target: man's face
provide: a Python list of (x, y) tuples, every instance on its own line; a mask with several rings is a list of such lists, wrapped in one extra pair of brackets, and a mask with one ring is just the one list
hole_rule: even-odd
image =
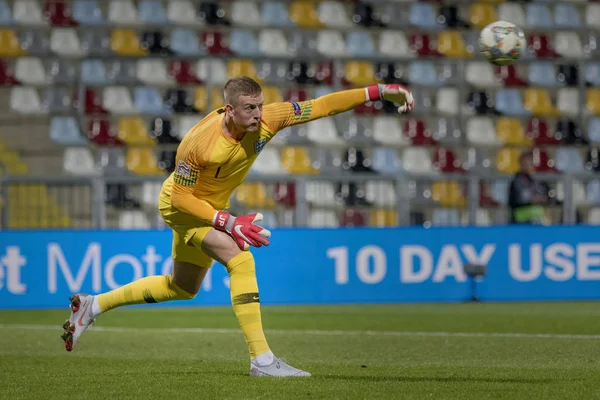
[(262, 93), (257, 96), (239, 96), (235, 102), (227, 107), (235, 125), (239, 128), (249, 132), (254, 132), (259, 130), (260, 126), (260, 121), (262, 117), (263, 101), (264, 101)]

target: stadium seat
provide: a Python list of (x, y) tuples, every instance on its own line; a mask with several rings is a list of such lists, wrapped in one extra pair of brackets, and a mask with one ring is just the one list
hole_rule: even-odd
[(122, 148), (111, 146), (105, 147), (100, 150), (98, 160), (98, 167), (102, 169), (103, 176), (121, 176), (126, 173), (125, 169), (126, 161), (126, 157), (124, 152)]
[(346, 47), (344, 39), (342, 35), (339, 31), (329, 30), (319, 30), (317, 34), (317, 51), (323, 55), (332, 56), (345, 56), (347, 53)]
[(289, 54), (287, 39), (282, 31), (278, 29), (263, 29), (259, 34), (258, 40), (259, 46), (259, 51), (265, 55), (280, 56), (285, 56)]
[(50, 81), (57, 85), (67, 85), (69, 86), (75, 83), (76, 79), (76, 70), (75, 66), (77, 63), (72, 61), (68, 58), (60, 59), (55, 59), (49, 62), (49, 66), (48, 70), (50, 75)]
[(126, 144), (154, 146), (156, 142), (150, 136), (146, 124), (142, 118), (138, 117), (124, 117), (119, 119), (118, 126), (118, 132), (117, 137)]
[(554, 66), (551, 62), (544, 61), (542, 62), (534, 62), (529, 64), (528, 71), (528, 79), (530, 83), (536, 86), (556, 86), (558, 83), (555, 71)]
[(558, 170), (565, 173), (574, 173), (572, 174), (580, 173), (584, 171), (584, 163), (582, 158), (577, 148), (570, 148), (562, 147), (557, 149), (556, 154), (555, 161), (555, 165)]
[(459, 31), (443, 31), (438, 34), (437, 41), (437, 50), (443, 55), (447, 57), (454, 58), (471, 58), (471, 54), (467, 52), (467, 51), (463, 37)]
[(123, 86), (111, 86), (103, 89), (103, 97), (102, 106), (111, 113), (118, 114), (133, 114), (138, 112), (134, 106), (132, 97), (127, 87)]
[[(109, 112), (102, 106), (103, 101), (102, 97), (97, 92), (90, 88), (86, 88), (84, 94), (83, 104), (84, 106), (85, 114), (105, 114)], [(79, 106), (81, 99), (77, 98), (77, 93), (76, 98), (74, 102)]]
[(393, 210), (379, 209), (375, 209), (369, 212), (369, 225), (375, 227), (390, 227), (398, 225), (398, 219), (397, 212)]
[(16, 79), (13, 66), (3, 60), (0, 60), (0, 86), (12, 86), (17, 85), (21, 83), (18, 79)]
[[(576, 180), (572, 182), (572, 198), (573, 202), (576, 206), (580, 205), (586, 201), (586, 189), (582, 182)], [(565, 184), (561, 181), (556, 182), (556, 194), (555, 196), (556, 200), (563, 202), (565, 199)]]
[(87, 135), (89, 140), (98, 145), (108, 145), (112, 146), (117, 145), (122, 145), (123, 143), (118, 137), (118, 132), (111, 128), (109, 120), (103, 119), (98, 119), (94, 118), (89, 120)]
[(227, 63), (227, 74), (230, 79), (237, 76), (247, 76), (252, 78), (260, 83), (260, 80), (257, 75), (256, 67), (253, 61), (249, 60), (244, 60), (239, 59), (235, 60), (229, 60)]
[(521, 153), (520, 149), (512, 148), (503, 148), (498, 151), (496, 158), (496, 167), (498, 172), (512, 175), (518, 172), (520, 168), (519, 165), (519, 157)]
[(535, 54), (537, 58), (555, 58), (560, 55), (555, 51), (548, 38), (545, 34), (532, 34), (527, 41), (529, 49)]
[(433, 138), (441, 143), (448, 145), (458, 145), (462, 144), (462, 139), (463, 135), (460, 126), (455, 119), (449, 118), (437, 118), (436, 128), (433, 134)]
[(461, 103), (459, 96), (459, 91), (455, 88), (441, 88), (437, 93), (436, 108), (440, 114), (451, 115), (457, 115), (459, 111), (459, 107)]
[(111, 38), (104, 32), (93, 30), (84, 30), (82, 33), (82, 40), (81, 40), (83, 52), (89, 56), (104, 56), (112, 54), (111, 44)]
[(588, 137), (590, 141), (596, 143), (600, 142), (600, 118), (596, 117), (595, 118), (591, 118), (588, 123)]
[(56, 26), (76, 26), (77, 22), (71, 16), (72, 12), (68, 7), (64, 0), (51, 0), (45, 2), (44, 7), (44, 17), (51, 25)]
[(73, 28), (55, 28), (51, 30), (50, 39), (50, 45), (51, 51), (59, 55), (63, 56), (76, 57), (84, 54), (84, 50), (81, 45), (79, 38), (76, 32)]
[(336, 127), (333, 119), (327, 118), (320, 118), (322, 119), (315, 120), (308, 123), (306, 127), (307, 129), (307, 135), (308, 139), (315, 142), (324, 145), (339, 145), (344, 144), (342, 140), (338, 135)]
[(537, 172), (546, 173), (554, 173), (558, 172), (555, 166), (555, 160), (551, 158), (548, 152), (536, 146), (533, 151), (534, 166)]
[(156, 156), (151, 148), (143, 148), (133, 147), (128, 149), (126, 163), (127, 169), (134, 174), (148, 176), (163, 176), (164, 172), (158, 167)]
[(56, 114), (62, 114), (69, 113), (73, 111), (72, 106), (72, 100), (70, 92), (67, 88), (61, 87), (50, 87), (45, 89), (44, 88), (43, 98), (41, 105), (42, 110), (49, 113)]
[(586, 107), (587, 111), (596, 115), (600, 115), (600, 89), (588, 89), (586, 96)]
[(78, 23), (84, 25), (101, 25), (105, 23), (101, 10), (96, 0), (75, 0), (72, 4), (72, 15), (74, 20)]
[[(489, 210), (482, 208), (477, 208), (475, 214), (475, 219), (474, 226), (489, 226), (493, 224), (491, 219)], [(463, 212), (461, 219), (461, 225), (469, 225), (469, 212)]]
[(312, 228), (335, 228), (339, 227), (339, 221), (334, 211), (324, 210), (310, 210), (308, 220), (308, 226)]
[(345, 64), (344, 69), (344, 78), (351, 84), (357, 87), (363, 87), (373, 83), (375, 74), (372, 62), (364, 61), (350, 61)]
[(166, 12), (161, 1), (159, 0), (141, 0), (138, 5), (138, 16), (139, 20), (145, 23), (150, 24), (160, 25), (168, 23)]
[(178, 119), (178, 123), (177, 134), (180, 142), (189, 131), (191, 129), (199, 122), (199, 118), (196, 116), (182, 116)]
[(555, 138), (554, 133), (550, 131), (548, 125), (545, 121), (538, 118), (533, 118), (528, 122), (527, 129), (527, 138), (528, 138), (534, 141), (536, 145), (557, 145), (560, 143), (558, 139)]
[(148, 51), (142, 48), (138, 37), (135, 31), (127, 29), (119, 29), (121, 28), (112, 30), (111, 39), (111, 49), (119, 55), (126, 56), (144, 56), (148, 55)]
[(556, 33), (555, 38), (555, 48), (557, 53), (564, 57), (569, 58), (579, 58), (583, 57), (583, 48), (581, 40), (576, 32), (570, 32), (562, 31)]
[(318, 13), (313, 3), (299, 0), (291, 2), (289, 9), (289, 19), (295, 24), (299, 27), (304, 28), (319, 28), (323, 26), (319, 19)]
[(415, 56), (409, 45), (409, 42), (402, 31), (389, 31), (382, 31), (379, 37), (379, 45), (378, 50), (382, 55), (396, 57), (411, 58)]
[(147, 216), (143, 211), (135, 210), (130, 210), (128, 211), (123, 211), (119, 213), (118, 227), (122, 230), (146, 230), (150, 228), (150, 222)]
[(487, 117), (474, 117), (468, 119), (466, 126), (466, 136), (468, 141), (473, 144), (479, 146), (493, 146), (501, 144), (497, 137), (494, 125), (491, 119)]
[(373, 124), (373, 137), (376, 141), (385, 145), (405, 146), (410, 144), (410, 142), (404, 134), (400, 121), (395, 117), (379, 117), (374, 119)]
[(230, 32), (229, 43), (229, 47), (235, 54), (243, 56), (256, 56), (261, 54), (258, 42), (255, 36), (251, 31), (243, 29), (235, 29)]
[(513, 146), (524, 146), (529, 147), (534, 143), (526, 137), (521, 123), (518, 119), (502, 117), (496, 120), (496, 136), (502, 141), (504, 145)]
[(496, 87), (500, 86), (500, 83), (494, 72), (494, 70), (491, 64), (487, 62), (483, 61), (474, 61), (466, 64), (465, 77), (466, 75), (466, 81), (477, 88), (489, 88)]
[(260, 11), (259, 13), (258, 5), (253, 1), (241, 1), (239, 0), (232, 3), (231, 12), (231, 19), (233, 23), (238, 26), (242, 26), (246, 25), (251, 26), (260, 26), (261, 22)]
[(428, 151), (424, 148), (415, 147), (411, 147), (402, 151), (401, 159), (405, 170), (410, 173), (419, 174), (434, 174), (433, 164), (432, 161), (431, 156)]
[(150, 85), (172, 85), (176, 82), (168, 75), (166, 65), (162, 60), (156, 59), (143, 59), (137, 61), (136, 69), (137, 71), (137, 79), (143, 83)]
[(35, 0), (19, 0), (14, 2), (13, 7), (13, 18), (16, 23), (20, 25), (46, 25), (47, 23), (43, 16), (42, 10), (40, 6), (40, 2)]
[(42, 85), (48, 83), (48, 79), (41, 59), (36, 57), (21, 57), (16, 59), (14, 64), (15, 78), (19, 81), (25, 84), (36, 85)]
[(585, 17), (586, 25), (589, 27), (598, 29), (600, 26), (600, 4), (596, 4), (588, 3), (585, 12)]
[(514, 65), (507, 66), (497, 67), (497, 74), (498, 78), (502, 80), (505, 87), (525, 87), (529, 86), (527, 82), (519, 77), (517, 73), (516, 69)]
[(470, 28), (470, 24), (466, 22), (462, 17), (458, 7), (453, 4), (442, 4), (439, 10), (438, 22), (444, 24), (450, 28)]
[(10, 109), (18, 113), (25, 114), (40, 114), (44, 113), (41, 103), (40, 97), (37, 90), (32, 87), (12, 87), (10, 95)]
[(212, 87), (210, 101), (211, 99), (211, 104), (208, 103), (208, 98), (207, 93), (205, 87), (198, 87), (195, 92), (194, 97), (194, 108), (200, 111), (207, 111), (214, 110), (222, 106), (223, 106), (223, 99), (221, 90), (215, 87)]
[(116, 60), (110, 62), (107, 66), (107, 76), (109, 80), (117, 84), (130, 85), (137, 83), (137, 64), (132, 60)]
[(587, 195), (586, 197), (588, 201), (593, 203), (596, 204), (600, 204), (600, 181), (596, 180), (591, 180), (593, 181), (589, 181), (586, 187), (586, 191)]
[(505, 180), (495, 180), (491, 186), (491, 191), (492, 197), (494, 201), (501, 205), (507, 205), (508, 201), (509, 181)]
[(82, 175), (87, 176), (96, 174), (96, 166), (92, 155), (89, 149), (85, 147), (67, 147), (64, 152), (63, 159), (63, 170), (67, 173), (73, 175)]
[(585, 72), (585, 82), (593, 86), (600, 86), (600, 63), (597, 63), (591, 62), (587, 64)]
[(547, 5), (537, 3), (527, 4), (527, 15), (526, 26), (533, 28), (538, 28), (549, 29), (553, 28), (553, 21), (552, 14), (550, 10)]
[(202, 25), (202, 23), (197, 17), (193, 2), (189, 0), (179, 0), (175, 1), (167, 1), (167, 19), (172, 23), (179, 25), (193, 25), (195, 26)]
[(151, 138), (156, 139), (159, 144), (176, 145), (180, 143), (179, 137), (177, 132), (173, 128), (170, 119), (161, 117), (157, 117), (152, 120), (150, 130), (150, 134)]
[(554, 10), (555, 21), (555, 25), (559, 28), (578, 28), (582, 26), (582, 21), (578, 11), (577, 10), (574, 5), (570, 4), (562, 3), (557, 3)]
[(295, 56), (307, 57), (313, 55), (316, 50), (316, 43), (317, 39), (315, 34), (312, 32), (308, 32), (295, 30), (290, 33), (289, 44), (289, 53)]
[(431, 220), (433, 226), (459, 226), (460, 224), (459, 212), (455, 209), (438, 208), (433, 210), (432, 217), (432, 222)]
[(7, 57), (16, 57), (25, 55), (26, 52), (21, 47), (18, 39), (14, 31), (10, 29), (0, 29), (0, 56)]
[(522, 116), (529, 115), (530, 111), (526, 110), (523, 105), (521, 94), (515, 89), (501, 89), (496, 92), (495, 101), (496, 109), (505, 115), (510, 116)]
[(155, 54), (163, 56), (168, 55), (174, 54), (174, 51), (170, 48), (169, 44), (169, 40), (165, 34), (158, 30), (151, 31), (147, 31), (143, 32), (142, 37), (140, 43), (142, 49), (147, 51), (151, 54)]
[(293, 25), (290, 19), (289, 15), (290, 15), (287, 4), (279, 1), (265, 1), (262, 3), (261, 16), (261, 21), (263, 25), (268, 25), (280, 27), (288, 27)]
[(555, 132), (555, 136), (561, 140), (561, 142), (567, 145), (582, 145), (589, 144), (584, 134), (577, 124), (573, 121), (568, 119), (565, 119), (557, 121)]
[(163, 103), (162, 96), (155, 87), (136, 87), (134, 90), (134, 100), (135, 108), (141, 113), (145, 113), (154, 115), (171, 113), (171, 110)]
[(498, 19), (505, 21), (510, 21), (516, 25), (522, 27), (526, 26), (526, 20), (525, 13), (520, 3), (512, 3), (503, 3), (498, 5)]
[(189, 61), (170, 61), (168, 71), (168, 76), (173, 79), (179, 84), (184, 85), (199, 85), (204, 84), (195, 74)]
[(11, 9), (6, 0), (2, 0), (1, 2), (0, 0), (0, 24), (7, 26), (7, 25), (11, 25), (14, 23)]
[(108, 9), (107, 13), (109, 22), (116, 25), (126, 25), (139, 24), (140, 20), (138, 19), (136, 7), (132, 0), (111, 0), (108, 5)]
[(281, 150), (281, 161), (282, 165), (289, 173), (297, 175), (297, 174), (304, 175), (313, 175), (319, 172), (313, 166), (309, 155), (306, 148), (298, 147), (287, 147)]
[(318, 9), (317, 9), (319, 21), (325, 26), (333, 28), (349, 28), (353, 25), (348, 15), (344, 6), (341, 2), (326, 0), (317, 4)]
[(455, 152), (449, 149), (445, 148), (438, 148), (434, 154), (433, 163), (434, 169), (439, 171), (443, 173), (464, 173), (465, 171), (463, 167), (460, 159)]
[(437, 29), (442, 27), (438, 22), (436, 13), (431, 4), (422, 2), (412, 4), (409, 11), (409, 21), (411, 25), (421, 28), (426, 29)]
[(198, 56), (206, 54), (206, 51), (202, 48), (195, 32), (189, 29), (179, 28), (171, 30), (169, 39), (170, 49), (177, 54), (180, 54), (186, 56)]
[(409, 78), (411, 83), (426, 86), (438, 86), (442, 84), (438, 76), (435, 65), (430, 61), (414, 61), (409, 64), (408, 73)]
[(432, 199), (444, 207), (466, 207), (466, 200), (460, 185), (457, 181), (437, 181), (432, 183)]
[(473, 26), (481, 29), (489, 24), (498, 20), (495, 8), (492, 5), (484, 3), (477, 3), (470, 6), (470, 21)]
[(239, 186), (235, 191), (235, 199), (246, 207), (254, 209), (257, 208), (273, 208), (275, 204), (273, 197), (270, 193), (267, 195), (267, 189), (263, 183), (255, 182), (246, 182)]
[(357, 209), (353, 209), (345, 209), (342, 214), (340, 220), (340, 225), (346, 227), (356, 227), (365, 226), (367, 221), (366, 213), (361, 210)]
[(393, 183), (388, 181), (367, 181), (365, 185), (366, 199), (367, 201), (377, 207), (396, 207), (398, 202), (395, 188)]
[(308, 181), (305, 187), (306, 192), (305, 193), (306, 200), (308, 203), (309, 207), (331, 207), (336, 205), (336, 196), (334, 187), (333, 183), (324, 181)]
[(356, 56), (365, 57), (374, 56), (376, 52), (374, 43), (371, 35), (367, 32), (356, 31), (352, 31), (348, 33), (346, 40), (346, 44), (348, 53)]
[(213, 83), (218, 84), (224, 84), (228, 80), (227, 69), (224, 60), (220, 59), (213, 58), (211, 59), (203, 59), (198, 61), (195, 65), (195, 70), (196, 74), (201, 81), (206, 81), (210, 79)]
[(281, 102), (283, 101), (283, 97), (279, 88), (280, 87), (272, 86), (263, 86), (262, 91), (265, 105), (268, 104), (277, 102)]
[(402, 162), (396, 150), (394, 149), (377, 147), (373, 149), (372, 160), (374, 161), (372, 166), (374, 170), (380, 173), (385, 174), (397, 175), (403, 171)]
[(289, 82), (287, 75), (288, 71), (288, 67), (286, 62), (280, 61), (258, 61), (256, 66), (257, 74), (260, 80), (264, 82), (269, 85), (275, 85), (280, 86), (284, 85)]
[(561, 114), (573, 117), (579, 115), (580, 109), (580, 105), (578, 89), (570, 88), (563, 88), (558, 91), (557, 96), (557, 106)]
[(274, 175), (280, 174), (283, 169), (280, 156), (279, 151), (273, 147), (266, 146), (257, 158), (251, 169), (252, 172), (263, 175)]
[(427, 129), (423, 121), (415, 119), (409, 119), (405, 124), (404, 129), (404, 133), (406, 137), (410, 138), (412, 145), (433, 145), (437, 144), (437, 143), (429, 129)]
[(77, 123), (73, 117), (53, 117), (50, 122), (50, 138), (57, 143), (66, 146), (83, 146), (87, 145), (87, 141), (81, 134)]
[(559, 110), (553, 105), (549, 94), (546, 90), (542, 89), (537, 89), (529, 88), (524, 91), (524, 107), (532, 113), (532, 115), (539, 116), (556, 116), (560, 114)]
[(215, 1), (204, 1), (200, 3), (198, 16), (202, 22), (211, 25), (232, 26), (226, 13), (228, 10), (224, 8), (221, 4)]

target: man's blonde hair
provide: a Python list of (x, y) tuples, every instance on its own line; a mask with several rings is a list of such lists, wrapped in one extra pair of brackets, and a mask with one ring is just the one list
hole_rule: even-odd
[(224, 100), (226, 104), (235, 104), (239, 96), (257, 96), (261, 94), (262, 90), (260, 86), (257, 82), (250, 78), (245, 76), (240, 76), (228, 80), (224, 87)]

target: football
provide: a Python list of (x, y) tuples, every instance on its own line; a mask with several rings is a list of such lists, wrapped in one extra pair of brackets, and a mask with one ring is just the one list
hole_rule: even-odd
[(479, 41), (480, 50), (489, 62), (495, 65), (503, 66), (512, 64), (520, 58), (526, 47), (526, 40), (523, 31), (514, 24), (506, 21), (497, 21), (488, 25), (480, 32)]

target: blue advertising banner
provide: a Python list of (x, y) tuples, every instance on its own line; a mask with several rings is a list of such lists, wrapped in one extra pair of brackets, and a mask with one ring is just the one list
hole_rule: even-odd
[[(478, 294), (482, 300), (495, 301), (600, 299), (600, 227), (583, 226), (559, 227), (505, 227), (414, 228), (292, 229), (274, 229), (271, 246), (252, 250), (256, 260), (258, 279), (262, 304), (318, 304), (396, 302), (452, 302), (470, 299), (470, 284), (463, 270), (465, 263), (486, 264), (489, 272), (478, 284)], [(170, 273), (172, 267), (171, 250), (171, 231), (50, 231), (0, 232), (0, 309), (65, 307), (72, 293), (98, 293), (110, 290), (145, 276)], [(216, 262), (205, 280), (198, 296), (190, 302), (174, 302), (169, 305), (229, 305), (228, 273)]]

